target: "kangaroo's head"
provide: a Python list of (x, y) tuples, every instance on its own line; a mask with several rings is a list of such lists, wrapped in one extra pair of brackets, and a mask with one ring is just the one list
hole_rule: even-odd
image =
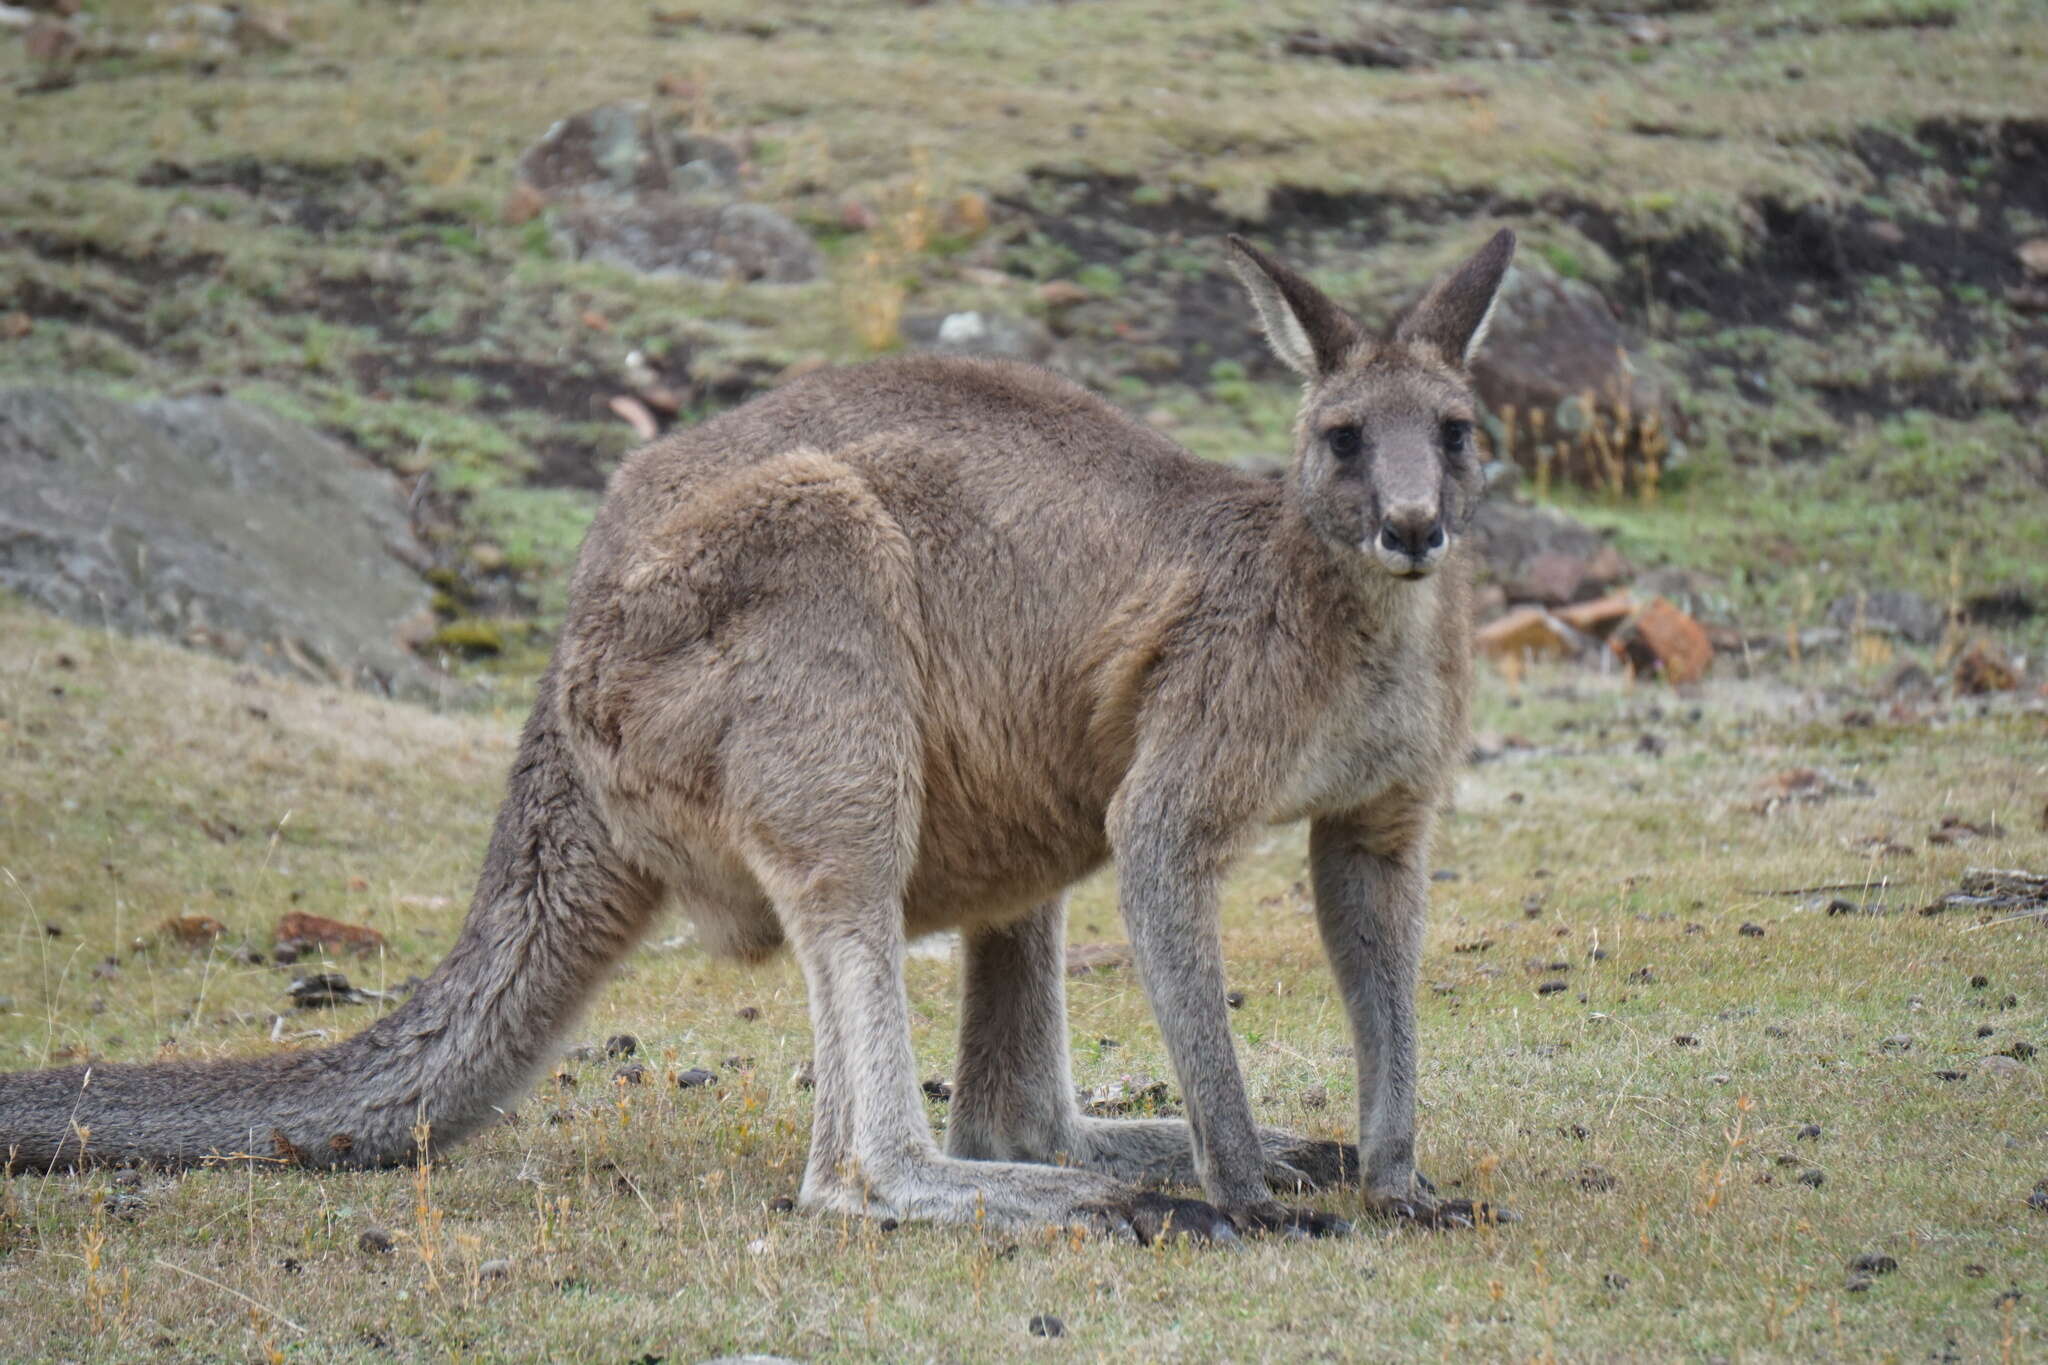
[(1423, 578), (1439, 566), (1476, 505), (1483, 484), (1472, 433), (1478, 411), (1465, 367), (1486, 333), (1494, 299), (1514, 251), (1515, 235), (1504, 228), (1463, 265), (1436, 281), (1421, 299), (1377, 339), (1306, 279), (1234, 236), (1229, 239), (1231, 264), (1253, 299), (1273, 352), (1307, 382), (1295, 430), (1294, 486), (1303, 514), (1317, 534), (1402, 578)]

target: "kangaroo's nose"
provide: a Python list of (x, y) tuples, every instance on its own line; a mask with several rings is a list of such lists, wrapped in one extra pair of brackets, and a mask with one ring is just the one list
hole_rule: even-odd
[(1388, 510), (1382, 520), (1381, 543), (1386, 550), (1418, 560), (1443, 547), (1446, 540), (1445, 528), (1435, 509), (1424, 505), (1413, 504)]

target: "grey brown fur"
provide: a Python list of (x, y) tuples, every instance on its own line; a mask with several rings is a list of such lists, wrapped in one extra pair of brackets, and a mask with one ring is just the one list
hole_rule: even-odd
[[(1154, 1231), (1331, 1230), (1333, 1222), (1282, 1208), (1272, 1192), (1358, 1176), (1374, 1210), (1432, 1221), (1469, 1220), (1471, 1206), (1437, 1201), (1413, 1170), (1416, 984), (1431, 826), (1464, 746), (1469, 646), (1467, 574), (1456, 536), (1479, 491), (1464, 366), (1513, 249), (1504, 232), (1377, 339), (1304, 280), (1233, 238), (1232, 255), (1277, 351), (1306, 380), (1290, 478), (1259, 482), (1205, 463), (1061, 378), (1013, 363), (911, 357), (816, 375), (640, 451), (619, 470), (579, 557), (565, 629), (527, 725), (467, 924), (455, 949), (406, 1005), (339, 1046), (238, 1061), (80, 1067), (0, 1076), (0, 1153), (25, 1168), (114, 1159), (186, 1164), (251, 1155), (319, 1167), (388, 1165), (472, 1134), (519, 1096), (593, 990), (670, 902), (714, 952), (754, 959), (789, 944), (806, 975), (815, 1034), (816, 1111), (803, 1202), (869, 1215)], [(1357, 1149), (1256, 1127), (1227, 1024), (1217, 880), (1249, 831), (1308, 818), (1317, 918), (1354, 1032), (1361, 1111)], [(1062, 966), (1064, 888), (1113, 858), (1138, 968), (1187, 1102), (1188, 1121), (1096, 1121), (1077, 1112), (1069, 1074)], [(955, 925), (965, 938), (960, 1056), (946, 1151), (935, 1144), (916, 1084), (902, 971), (908, 938)], [(1207, 1202), (1135, 1194), (1155, 1181), (1199, 1181)]]

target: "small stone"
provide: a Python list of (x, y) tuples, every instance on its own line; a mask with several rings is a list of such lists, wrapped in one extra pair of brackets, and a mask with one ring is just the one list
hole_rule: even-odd
[(716, 1082), (717, 1077), (714, 1072), (700, 1068), (693, 1068), (680, 1074), (677, 1078), (678, 1088), (686, 1089), (710, 1086)]
[(391, 1234), (381, 1227), (372, 1226), (363, 1230), (358, 1239), (359, 1250), (369, 1254), (389, 1254), (394, 1248), (395, 1242)]
[(1065, 1324), (1061, 1318), (1050, 1314), (1038, 1314), (1031, 1317), (1028, 1324), (1028, 1331), (1033, 1336), (1047, 1338), (1059, 1338), (1065, 1335)]
[(1797, 1178), (1799, 1183), (1817, 1189), (1822, 1187), (1825, 1183), (1826, 1178), (1824, 1172), (1818, 1169), (1809, 1168), (1801, 1172)]
[(1751, 922), (1745, 922), (1740, 927), (1738, 931), (1742, 937), (1761, 938), (1765, 936), (1766, 932), (1762, 926)]
[(494, 1258), (481, 1263), (478, 1268), (479, 1279), (485, 1281), (509, 1279), (512, 1266), (510, 1259)]
[(605, 1052), (608, 1057), (616, 1059), (633, 1057), (639, 1049), (639, 1042), (634, 1035), (621, 1033), (610, 1037), (605, 1044)]

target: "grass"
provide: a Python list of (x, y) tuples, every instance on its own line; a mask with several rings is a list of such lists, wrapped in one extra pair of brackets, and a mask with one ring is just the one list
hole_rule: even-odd
[[(801, 981), (789, 961), (741, 969), (664, 940), (636, 952), (576, 1036), (637, 1035), (653, 1081), (621, 1086), (610, 1062), (568, 1063), (503, 1127), (420, 1173), (330, 1175), (226, 1169), (117, 1185), (113, 1173), (9, 1179), (0, 1190), (0, 1358), (689, 1359), (747, 1349), (811, 1359), (1005, 1359), (1037, 1349), (1103, 1358), (2034, 1359), (2048, 1348), (2046, 1226), (2023, 1201), (2048, 1170), (2043, 1060), (2001, 1080), (1980, 1059), (2018, 1041), (2048, 1047), (2044, 927), (1912, 914), (1970, 864), (2048, 866), (2041, 705), (1957, 706), (1869, 729), (1843, 726), (1854, 679), (1831, 678), (1830, 703), (1786, 684), (1715, 684), (1693, 698), (1560, 672), (1483, 690), (1481, 728), (1533, 745), (1468, 771), (1442, 841), (1423, 996), (1423, 1164), (1440, 1182), (1511, 1205), (1522, 1222), (1465, 1234), (1419, 1234), (1368, 1224), (1343, 1244), (1260, 1245), (1235, 1255), (909, 1226), (897, 1229), (772, 1211), (802, 1170), (810, 1097), (790, 1079), (809, 1054)], [(284, 1043), (269, 1042), (289, 971), (233, 960), (289, 907), (380, 927), (390, 956), (329, 964), (374, 987), (426, 970), (451, 941), (513, 738), (515, 715), (440, 715), (248, 674), (158, 645), (117, 640), (6, 607), (0, 610), (0, 866), (10, 947), (0, 958), (0, 1051), (14, 1067), (73, 1057), (209, 1056), (308, 1045), (304, 1030), (357, 1028), (373, 1006), (283, 1017)], [(1318, 1134), (1345, 1134), (1354, 1122), (1346, 1037), (1303, 898), (1299, 830), (1262, 839), (1232, 878), (1224, 910), (1238, 1037), (1261, 1119)], [(1088, 1087), (1171, 1075), (1134, 980), (1114, 969), (1071, 984), (1077, 1079)], [(909, 967), (917, 1050), (927, 1074), (948, 1074), (955, 1012), (949, 963), (920, 957)], [(1750, 808), (1761, 778), (1803, 764), (1870, 782), (1877, 794), (1757, 816)], [(1832, 917), (1771, 889), (1889, 878), (1886, 915)], [(230, 933), (212, 952), (136, 942), (164, 916), (214, 914)], [(1120, 937), (1106, 878), (1076, 893), (1076, 940)], [(1938, 847), (1924, 837), (1947, 814), (2006, 830), (1989, 843)], [(1851, 1293), (1848, 1261), (1890, 1254), (1900, 1268)], [(720, 1072), (716, 1088), (677, 1090), (671, 1076), (696, 1065)], [(1879, 832), (1914, 851), (1874, 863), (1860, 843)], [(1061, 1344), (1028, 1336), (1039, 1312), (1065, 1320)], [(394, 1235), (388, 1255), (357, 1246), (372, 1225)], [(1341, 1190), (1315, 1202), (1355, 1214)]]
[[(534, 669), (599, 482), (633, 440), (605, 406), (638, 351), (701, 418), (790, 368), (894, 347), (904, 316), (972, 307), (1045, 317), (1079, 375), (1213, 459), (1283, 449), (1295, 399), (1250, 352), (1242, 313), (1207, 314), (1222, 214), (1251, 219), (1367, 318), (1381, 318), (1501, 214), (1551, 267), (1618, 298), (1693, 421), (1653, 500), (1558, 494), (1641, 564), (1705, 572), (1752, 635), (1815, 623), (1833, 595), (1889, 585), (1945, 601), (2008, 586), (2048, 594), (2037, 386), (2048, 342), (2006, 299), (2011, 239), (2048, 232), (2048, 208), (2011, 167), (1918, 130), (2041, 119), (2048, 16), (2034, 0), (1730, 0), (1661, 17), (1669, 42), (1541, 3), (1462, 8), (1138, 0), (1036, 6), (701, 0), (673, 23), (643, 3), (378, 5), (300, 0), (291, 51), (206, 61), (140, 52), (80, 65), (70, 88), (0, 101), (0, 317), (0, 379), (145, 394), (213, 385), (337, 434), (448, 504), (434, 549), (449, 644), (495, 642), (496, 708), (439, 715), (277, 680), (0, 609), (0, 1065), (256, 1052), (360, 1027), (374, 1006), (307, 1015), (285, 1008), (286, 970), (237, 960), (289, 908), (379, 927), (388, 955), (331, 964), (374, 988), (426, 971), (453, 940)], [(1109, 1358), (2029, 1361), (2048, 1355), (2048, 1218), (2023, 1202), (2048, 1173), (2047, 1058), (2002, 1080), (1981, 1059), (2016, 1042), (2048, 1048), (2043, 928), (1911, 914), (1973, 863), (2048, 868), (2048, 731), (2038, 697), (1893, 709), (1874, 689), (1899, 652), (1820, 660), (1682, 697), (1577, 672), (1484, 684), (1480, 729), (1527, 743), (1467, 773), (1442, 839), (1423, 995), (1423, 1164), (1440, 1182), (1510, 1204), (1524, 1221), (1463, 1236), (1366, 1227), (1343, 1244), (1156, 1250), (777, 1214), (804, 1160), (808, 1026), (795, 967), (733, 968), (663, 940), (635, 954), (576, 1040), (638, 1035), (652, 1083), (617, 1086), (612, 1062), (568, 1063), (502, 1127), (425, 1173), (14, 1177), (0, 1182), (0, 1359), (690, 1359), (750, 1349), (809, 1359)], [(642, 98), (747, 149), (754, 194), (814, 230), (829, 266), (815, 285), (750, 289), (633, 276), (564, 258), (546, 223), (504, 213), (518, 154), (562, 114)], [(1327, 1136), (1353, 1127), (1348, 1044), (1302, 899), (1300, 832), (1278, 830), (1246, 855), (1225, 902), (1238, 1035), (1261, 1119)], [(1975, 233), (1995, 246), (1960, 284), (1898, 267), (1788, 283), (1777, 314), (1746, 316), (1749, 276), (1782, 266), (1763, 221), (1805, 207), (1840, 241), (1882, 219), (1916, 252)], [(1171, 1076), (1135, 981), (1115, 970), (1071, 984), (1077, 1078), (1088, 1087)], [(1389, 72), (1281, 54), (1288, 31), (1386, 25), (1435, 65)], [(955, 1019), (949, 963), (920, 956), (909, 971), (920, 1064), (947, 1074)], [(1876, 791), (1756, 816), (1758, 781), (1811, 764)], [(1888, 915), (1836, 917), (1767, 889), (1884, 877)], [(1120, 937), (1107, 878), (1075, 894), (1077, 941)], [(1680, 276), (1707, 262), (1703, 241), (1743, 261), (1690, 292), (1645, 262), (1668, 247)], [(154, 932), (185, 912), (222, 920), (229, 936), (196, 954)], [(134, 45), (161, 5), (103, 0), (97, 18)], [(1963, 847), (1925, 837), (1948, 814), (2007, 831)], [(1848, 1261), (1890, 1254), (1899, 1269), (1851, 1293)], [(1055, 317), (1036, 288), (1060, 279), (1090, 294)], [(721, 1084), (682, 1092), (669, 1078), (701, 1065)], [(1038, 1313), (1065, 1320), (1061, 1342), (1028, 1334)], [(2008, 642), (2048, 643), (2041, 616)], [(8, 45), (0, 80), (31, 76)]]

